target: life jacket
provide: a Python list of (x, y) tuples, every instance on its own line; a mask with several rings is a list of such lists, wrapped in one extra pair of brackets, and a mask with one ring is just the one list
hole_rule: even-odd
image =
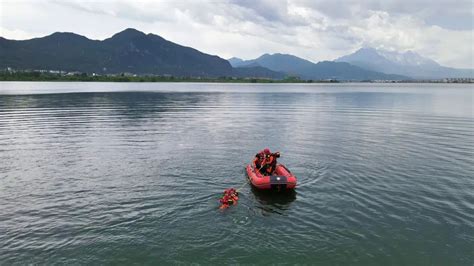
[(261, 151), (255, 155), (255, 159), (253, 160), (254, 166), (258, 169), (260, 169), (262, 167), (262, 163), (263, 163), (265, 159), (265, 155), (263, 150)]
[(272, 154), (271, 154), (267, 157), (265, 157), (263, 163), (262, 161), (263, 168), (262, 166), (261, 172), (266, 174), (268, 175), (272, 174), (276, 167), (276, 157)]

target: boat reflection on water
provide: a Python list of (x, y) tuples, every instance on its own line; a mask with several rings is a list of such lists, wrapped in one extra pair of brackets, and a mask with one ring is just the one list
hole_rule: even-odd
[(289, 209), (291, 204), (296, 198), (297, 192), (294, 190), (277, 191), (273, 190), (260, 190), (251, 185), (251, 191), (255, 198), (255, 203), (256, 201), (255, 207), (260, 210), (261, 210), (261, 214), (266, 216), (273, 214), (279, 214), (284, 215), (285, 211)]

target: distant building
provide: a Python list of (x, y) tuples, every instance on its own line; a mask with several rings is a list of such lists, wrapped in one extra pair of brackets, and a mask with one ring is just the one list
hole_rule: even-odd
[(78, 71), (71, 71), (73, 72), (69, 72), (65, 75), (68, 76), (75, 76), (83, 74), (82, 73)]

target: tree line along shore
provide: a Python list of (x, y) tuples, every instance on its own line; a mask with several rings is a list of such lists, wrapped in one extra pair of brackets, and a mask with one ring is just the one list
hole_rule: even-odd
[(335, 82), (339, 82), (336, 80), (303, 80), (296, 77), (289, 76), (282, 79), (274, 79), (255, 77), (228, 77), (224, 76), (218, 77), (184, 77), (168, 75), (139, 75), (127, 73), (101, 75), (85, 73), (53, 73), (45, 71), (15, 71), (17, 72), (2, 71), (0, 74), (0, 81), (67, 81), (102, 82), (214, 82), (237, 83), (290, 83)]
[(286, 77), (283, 79), (274, 79), (254, 77), (180, 77), (168, 75), (158, 76), (160, 75), (139, 75), (126, 73), (102, 75), (83, 73), (54, 73), (42, 71), (18, 71), (14, 72), (8, 71), (0, 71), (0, 81), (66, 81), (77, 82), (204, 82), (227, 83), (328, 83), (351, 82), (366, 82), (389, 83), (474, 83), (474, 79), (462, 78), (428, 80), (339, 80), (335, 79), (315, 80), (306, 80), (291, 76)]

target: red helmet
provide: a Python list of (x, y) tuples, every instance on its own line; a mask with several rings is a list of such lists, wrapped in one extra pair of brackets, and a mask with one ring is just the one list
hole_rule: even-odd
[(267, 148), (264, 149), (264, 154), (270, 154), (271, 153), (269, 149)]

